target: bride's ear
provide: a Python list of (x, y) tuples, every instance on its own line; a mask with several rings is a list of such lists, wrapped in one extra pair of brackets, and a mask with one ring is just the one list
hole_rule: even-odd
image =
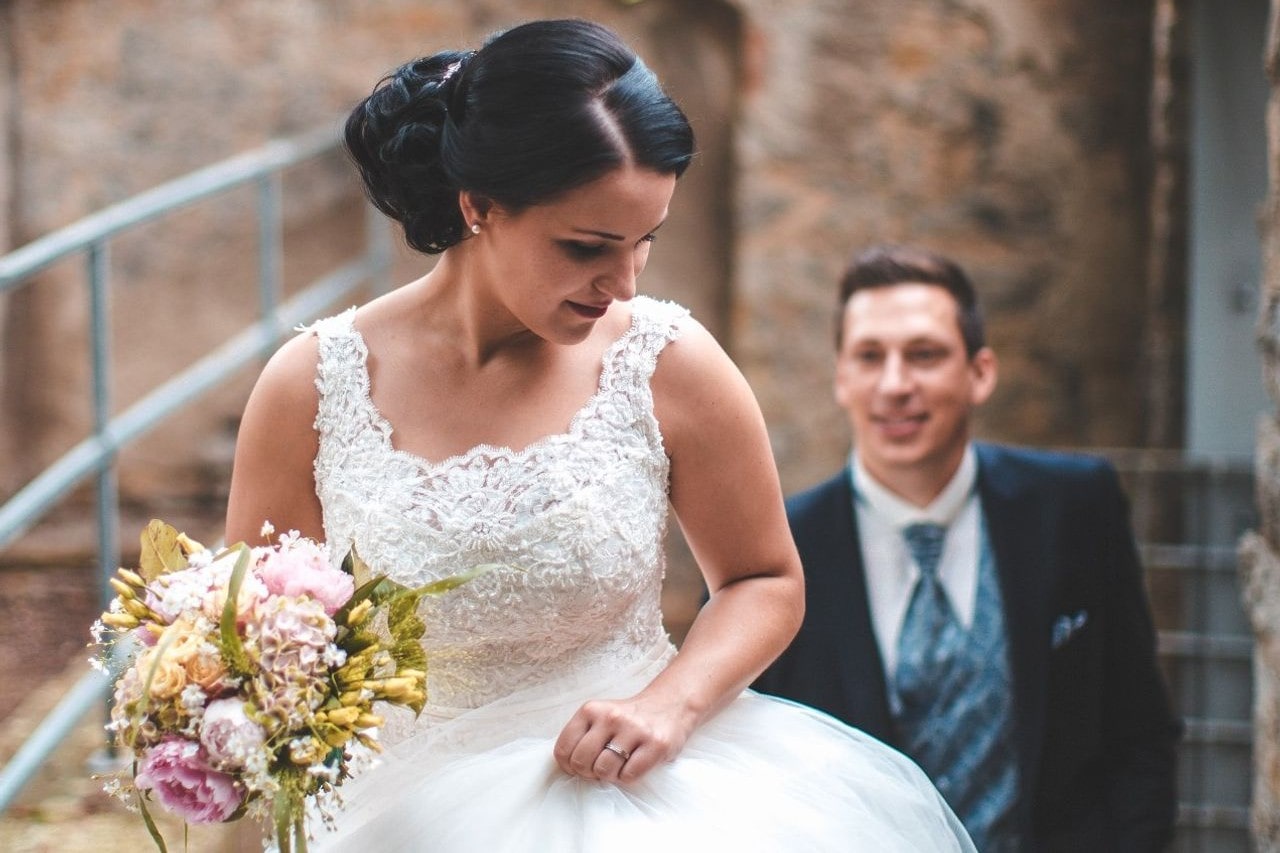
[(490, 221), (496, 205), (491, 198), (470, 191), (464, 190), (459, 192), (459, 205), (466, 227), (474, 232), (477, 225), (482, 230)]

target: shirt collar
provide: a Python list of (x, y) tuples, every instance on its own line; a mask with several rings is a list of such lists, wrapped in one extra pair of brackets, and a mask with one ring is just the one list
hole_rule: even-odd
[(892, 525), (900, 527), (919, 522), (932, 522), (946, 526), (952, 522), (973, 494), (977, 472), (976, 454), (971, 444), (966, 449), (956, 473), (933, 501), (925, 507), (918, 507), (897, 496), (882, 485), (866, 470), (855, 448), (851, 455), (851, 478), (855, 496)]

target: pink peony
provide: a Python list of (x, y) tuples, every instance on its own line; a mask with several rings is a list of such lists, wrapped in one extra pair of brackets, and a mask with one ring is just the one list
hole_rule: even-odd
[(192, 824), (224, 822), (240, 807), (243, 797), (235, 785), (233, 776), (213, 770), (203, 749), (198, 743), (170, 736), (147, 752), (134, 782), (139, 790), (152, 790), (163, 807)]
[(295, 531), (280, 537), (279, 549), (254, 549), (258, 560), (256, 572), (272, 595), (313, 598), (322, 604), (327, 615), (331, 616), (349, 601), (354, 591), (354, 579), (345, 572), (330, 565), (326, 549), (311, 540), (299, 537)]
[(243, 768), (264, 745), (267, 733), (261, 726), (247, 717), (244, 700), (234, 697), (211, 701), (203, 714), (200, 740), (211, 760), (223, 768)]

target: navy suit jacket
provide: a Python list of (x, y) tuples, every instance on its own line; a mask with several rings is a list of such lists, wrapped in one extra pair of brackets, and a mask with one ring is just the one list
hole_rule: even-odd
[[(1175, 813), (1175, 747), (1182, 727), (1171, 711), (1164, 682), (1156, 664), (1154, 631), (1124, 496), (1113, 468), (1098, 458), (977, 444), (977, 489), (990, 536), (1003, 598), (1014, 696), (1014, 730), (1020, 774), (1019, 822), (1027, 851), (1158, 851), (1170, 841)], [(804, 624), (792, 644), (755, 684), (756, 689), (814, 706), (894, 746), (900, 746), (888, 705), (884, 669), (872, 626), (848, 469), (828, 481), (788, 499), (787, 512), (805, 571), (807, 608)]]

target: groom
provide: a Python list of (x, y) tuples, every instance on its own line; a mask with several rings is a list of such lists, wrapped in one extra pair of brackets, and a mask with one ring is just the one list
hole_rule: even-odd
[(985, 853), (1012, 851), (1159, 851), (1170, 841), (1175, 811), (1175, 746), (1180, 730), (1155, 661), (1154, 633), (1124, 498), (1112, 467), (1099, 459), (970, 442), (970, 415), (996, 388), (997, 363), (985, 340), (975, 294), (965, 273), (949, 259), (908, 248), (876, 248), (856, 258), (841, 282), (835, 396), (851, 422), (856, 446), (848, 465), (830, 480), (788, 500), (788, 513), (807, 576), (807, 614), (795, 642), (755, 685), (760, 690), (813, 705), (900, 749), (921, 764)]

